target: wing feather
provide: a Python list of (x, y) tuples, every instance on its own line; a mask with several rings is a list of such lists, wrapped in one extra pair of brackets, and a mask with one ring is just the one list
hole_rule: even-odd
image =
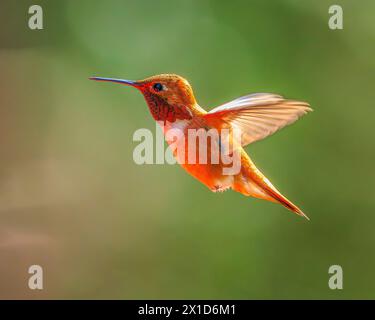
[(215, 108), (209, 112), (204, 116), (207, 122), (216, 125), (220, 123), (222, 127), (231, 127), (241, 130), (241, 145), (243, 146), (265, 138), (280, 129), (295, 122), (299, 118), (308, 112), (312, 110), (308, 103), (304, 102), (284, 99), (282, 96), (269, 93), (257, 93), (241, 97), (232, 101)]

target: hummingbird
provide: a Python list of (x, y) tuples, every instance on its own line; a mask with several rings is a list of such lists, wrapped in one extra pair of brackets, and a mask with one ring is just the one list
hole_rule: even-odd
[[(192, 87), (186, 79), (176, 74), (160, 74), (136, 81), (112, 78), (96, 77), (88, 78), (92, 80), (117, 83), (138, 89), (143, 95), (153, 118), (161, 125), (165, 136), (167, 131), (171, 129), (178, 129), (186, 133), (191, 129), (215, 129), (219, 131), (225, 129), (235, 129), (240, 130), (240, 138), (237, 142), (237, 149), (240, 155), (240, 171), (232, 175), (223, 174), (224, 163), (192, 163), (180, 161), (180, 165), (191, 175), (209, 188), (213, 193), (232, 189), (244, 195), (262, 199), (280, 204), (295, 213), (308, 219), (302, 210), (281, 194), (261, 172), (255, 165), (243, 148), (247, 145), (263, 139), (271, 135), (280, 129), (295, 122), (300, 117), (308, 112), (312, 111), (308, 103), (300, 101), (286, 99), (279, 95), (270, 93), (256, 93), (243, 96), (214, 108), (208, 112), (201, 107), (196, 101)], [(221, 144), (218, 140), (214, 146), (220, 148)], [(185, 134), (184, 139), (188, 142)]]

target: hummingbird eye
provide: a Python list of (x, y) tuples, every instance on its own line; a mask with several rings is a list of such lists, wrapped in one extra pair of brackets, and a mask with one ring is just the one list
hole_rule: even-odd
[(153, 89), (157, 92), (159, 92), (163, 90), (164, 88), (162, 84), (160, 83), (156, 83), (153, 85)]

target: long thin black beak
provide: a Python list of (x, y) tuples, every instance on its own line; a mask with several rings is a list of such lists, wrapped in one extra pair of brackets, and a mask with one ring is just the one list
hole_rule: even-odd
[(135, 86), (140, 85), (135, 81), (120, 79), (113, 78), (95, 77), (91, 77), (88, 79), (92, 80), (108, 82), (112, 82), (122, 84), (131, 86)]

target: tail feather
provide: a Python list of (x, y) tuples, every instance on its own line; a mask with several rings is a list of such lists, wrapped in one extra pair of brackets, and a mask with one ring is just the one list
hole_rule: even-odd
[(265, 189), (268, 194), (277, 202), (279, 203), (291, 211), (299, 215), (304, 217), (308, 220), (310, 220), (308, 216), (297, 206), (285, 197), (279, 192), (271, 185), (273, 187), (271, 188), (270, 189), (268, 185)]
[(233, 185), (233, 189), (245, 195), (254, 197), (262, 199), (281, 204), (282, 205), (291, 211), (309, 220), (308, 216), (298, 207), (289, 200), (278, 191), (271, 183), (255, 166), (248, 158), (250, 166), (246, 166), (242, 168), (241, 173), (237, 177)]

